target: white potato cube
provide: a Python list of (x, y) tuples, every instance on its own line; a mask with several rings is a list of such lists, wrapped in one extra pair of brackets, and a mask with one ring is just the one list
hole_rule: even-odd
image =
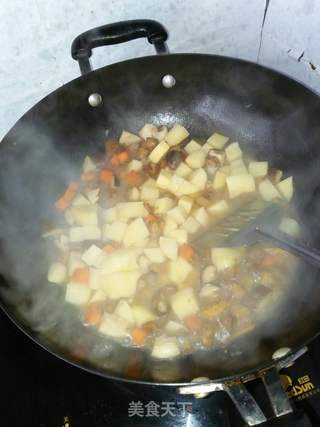
[(91, 225), (86, 225), (88, 226), (76, 227), (71, 227), (69, 230), (69, 236), (70, 242), (80, 242), (88, 240), (100, 240), (101, 238), (101, 231), (99, 227)]
[(148, 248), (143, 250), (148, 259), (153, 263), (163, 263), (165, 260), (166, 262), (166, 257), (164, 255), (163, 251), (159, 248)]
[(136, 290), (137, 282), (141, 275), (141, 271), (127, 271), (123, 272), (119, 272), (108, 275), (101, 276), (101, 280), (100, 287), (106, 294), (109, 299), (116, 300), (122, 298), (130, 298), (135, 294)]
[(165, 329), (168, 333), (175, 334), (182, 331), (187, 331), (186, 327), (180, 323), (175, 321), (169, 320), (165, 327)]
[(102, 251), (99, 247), (95, 245), (91, 245), (82, 255), (81, 259), (88, 265), (91, 266), (96, 267), (98, 268), (101, 264), (106, 255), (104, 251)]
[(113, 252), (109, 254), (104, 260), (100, 267), (103, 271), (104, 274), (111, 274), (117, 272), (138, 270), (137, 257), (141, 251), (135, 248), (126, 248), (124, 249), (120, 249)]
[(104, 292), (100, 289), (101, 285), (101, 280), (102, 274), (103, 276), (102, 270), (94, 268), (90, 268), (89, 283), (89, 287), (93, 290), (102, 292), (104, 296), (105, 299), (106, 297), (106, 296)]
[(137, 304), (133, 304), (131, 308), (132, 308), (132, 312), (135, 323), (139, 326), (141, 326), (146, 323), (152, 321), (156, 319), (156, 317), (149, 309), (142, 305)]
[(129, 335), (128, 329), (130, 325), (126, 320), (116, 315), (105, 312), (101, 322), (98, 329), (100, 333), (114, 338), (123, 338)]
[(74, 283), (71, 282), (67, 284), (66, 289), (65, 300), (70, 303), (76, 305), (84, 305), (89, 301), (91, 293), (91, 289), (87, 286), (82, 284)]
[(171, 306), (176, 316), (181, 320), (188, 316), (195, 314), (199, 311), (198, 303), (192, 288), (185, 288), (180, 290), (175, 294), (171, 298), (170, 303), (171, 301)]
[(295, 219), (287, 217), (284, 217), (281, 221), (279, 225), (279, 230), (293, 237), (298, 237), (300, 233), (300, 226), (298, 222)]
[(201, 228), (201, 224), (191, 216), (189, 216), (185, 222), (181, 225), (181, 228), (185, 230), (189, 233), (196, 233)]
[(200, 190), (204, 190), (206, 186), (207, 180), (208, 180), (206, 172), (203, 168), (199, 168), (199, 169), (194, 170), (190, 176), (188, 178), (189, 181), (193, 184)]
[(192, 208), (193, 204), (193, 199), (187, 196), (183, 196), (179, 199), (178, 204), (178, 206), (184, 210), (187, 214), (189, 214)]
[(175, 174), (185, 178), (185, 177), (189, 176), (192, 171), (192, 170), (186, 163), (182, 162), (178, 165), (178, 166), (175, 171)]
[(131, 171), (141, 171), (143, 166), (143, 163), (141, 161), (134, 159), (128, 163), (128, 172)]
[(104, 292), (102, 290), (98, 289), (99, 290), (94, 291), (89, 301), (89, 304), (99, 302), (104, 302), (106, 298), (106, 296)]
[(157, 187), (162, 189), (165, 190), (169, 187), (172, 176), (172, 173), (168, 170), (162, 170), (158, 176), (156, 183)]
[(79, 194), (73, 199), (72, 206), (75, 207), (84, 206), (88, 206), (90, 207), (91, 205), (88, 199), (81, 194)]
[(207, 140), (207, 144), (208, 143), (215, 149), (219, 149), (219, 150), (223, 149), (226, 144), (229, 140), (229, 138), (221, 134), (217, 133), (213, 133)]
[(91, 158), (92, 157), (86, 156), (83, 163), (83, 168), (82, 168), (84, 173), (86, 173), (96, 171), (96, 166), (94, 162)]
[(145, 242), (145, 240), (149, 235), (150, 233), (144, 221), (141, 217), (134, 219), (127, 227), (123, 237), (123, 242), (124, 246), (128, 247), (129, 246), (143, 246)]
[(68, 274), (71, 276), (75, 269), (85, 267), (85, 263), (82, 260), (82, 254), (79, 252), (71, 251), (69, 255), (68, 266)]
[(141, 138), (145, 139), (150, 138), (154, 138), (156, 133), (158, 132), (158, 130), (156, 126), (148, 123), (144, 125), (142, 129), (138, 132), (141, 137)]
[(128, 226), (126, 222), (117, 221), (109, 224), (105, 224), (102, 235), (103, 240), (111, 240), (120, 243), (123, 241), (126, 231)]
[(173, 127), (167, 134), (165, 138), (166, 142), (170, 145), (168, 146), (174, 146), (180, 143), (189, 136), (189, 132), (181, 125), (177, 124), (173, 126)]
[(167, 212), (168, 217), (172, 218), (178, 225), (183, 223), (186, 219), (187, 218), (187, 214), (185, 210), (182, 208), (178, 206), (176, 206)]
[(255, 191), (255, 182), (253, 177), (249, 174), (242, 174), (238, 175), (235, 175), (227, 177), (226, 180), (229, 196), (231, 199), (239, 196), (243, 194), (247, 194), (254, 193)]
[(98, 188), (94, 189), (93, 189), (86, 192), (86, 196), (91, 204), (96, 204), (98, 202), (99, 198), (100, 189)]
[(243, 161), (241, 157), (240, 159), (237, 159), (231, 162), (230, 163), (231, 175), (248, 174), (248, 170), (247, 170), (246, 166)]
[(139, 190), (135, 187), (134, 187), (130, 189), (128, 195), (130, 201), (136, 201), (140, 200), (140, 194)]
[(170, 280), (178, 285), (182, 285), (185, 280), (190, 273), (192, 272), (193, 268), (191, 264), (183, 258), (182, 257), (178, 257), (176, 261), (170, 261), (169, 266), (169, 276)]
[(102, 219), (103, 221), (108, 223), (116, 221), (118, 218), (118, 214), (117, 207), (111, 207), (113, 208), (109, 208), (103, 211), (102, 215)]
[(158, 188), (154, 188), (146, 184), (144, 184), (141, 189), (141, 193), (140, 194), (141, 200), (147, 201), (151, 200), (155, 200), (159, 198), (159, 192)]
[(228, 162), (231, 162), (242, 157), (242, 150), (241, 150), (239, 145), (238, 142), (233, 142), (235, 143), (231, 143), (225, 150), (226, 155)]
[(187, 243), (188, 239), (188, 234), (186, 230), (182, 229), (176, 229), (172, 230), (165, 236), (170, 237), (176, 240), (179, 245), (181, 245)]
[[(172, 187), (175, 185), (176, 189), (174, 193), (177, 197), (180, 197), (184, 195), (189, 195), (198, 193), (200, 191), (199, 188), (192, 183), (188, 181), (183, 178), (177, 176), (176, 174), (172, 179)], [(181, 180), (176, 179), (181, 178)], [(179, 180), (179, 184), (178, 186), (178, 182)]]
[(168, 236), (171, 231), (177, 229), (178, 225), (172, 218), (168, 217), (166, 217), (165, 222), (163, 229), (163, 232), (165, 236)]
[(243, 248), (212, 248), (211, 251), (211, 256), (212, 262), (219, 272), (220, 271), (232, 267), (240, 261), (244, 253)]
[(176, 240), (168, 237), (161, 236), (159, 240), (159, 244), (160, 248), (164, 254), (166, 256), (170, 259), (173, 260), (177, 259), (178, 253), (178, 245)]
[(119, 300), (116, 307), (114, 311), (114, 314), (123, 319), (129, 323), (132, 324), (134, 323), (134, 319), (132, 309), (128, 302), (124, 300)]
[(61, 284), (66, 280), (67, 274), (67, 269), (65, 265), (63, 263), (59, 262), (55, 262), (50, 265), (48, 273), (48, 281), (51, 283)]
[(122, 220), (123, 219), (133, 218), (138, 217), (144, 217), (148, 215), (149, 213), (147, 209), (145, 207), (143, 202), (121, 202), (123, 203), (119, 203), (116, 205), (117, 211), (117, 217)]
[(254, 161), (249, 163), (249, 173), (256, 178), (261, 178), (266, 176), (268, 172), (268, 162), (264, 161)]
[(223, 217), (229, 211), (230, 207), (227, 201), (225, 200), (219, 200), (208, 207), (208, 210), (209, 214), (215, 217)]
[(214, 178), (212, 188), (217, 191), (222, 189), (225, 187), (226, 183), (226, 174), (219, 170), (218, 170), (215, 175)]
[(184, 148), (187, 153), (189, 154), (195, 151), (202, 149), (202, 145), (195, 141), (196, 140), (191, 140)]
[(292, 176), (289, 177), (281, 181), (277, 184), (277, 188), (285, 199), (289, 201), (292, 199), (293, 195), (293, 180)]
[(98, 224), (98, 220), (97, 207), (98, 206), (90, 204), (87, 206), (72, 206), (71, 210), (72, 216), (74, 220), (77, 225), (96, 225)]
[(174, 337), (170, 337), (160, 336), (155, 339), (153, 347), (151, 354), (151, 358), (152, 357), (156, 359), (170, 359), (176, 357), (180, 354), (180, 351), (178, 343), (176, 338)]
[(66, 222), (70, 225), (73, 225), (75, 221), (74, 220), (73, 216), (70, 210), (68, 209), (66, 209), (64, 213), (65, 218)]
[(199, 223), (203, 226), (207, 226), (209, 224), (210, 220), (210, 218), (208, 214), (206, 209), (204, 207), (200, 207), (193, 212), (193, 216), (196, 220)]
[(202, 168), (205, 162), (206, 157), (206, 153), (201, 149), (191, 152), (186, 158), (185, 161), (190, 168), (195, 169)]
[(138, 136), (134, 134), (124, 130), (121, 134), (119, 141), (120, 144), (128, 146), (129, 145), (140, 142), (141, 140), (142, 139)]
[(151, 152), (149, 155), (148, 159), (153, 163), (158, 163), (165, 155), (168, 151), (170, 147), (165, 141), (161, 141)]
[(156, 200), (154, 206), (154, 213), (158, 215), (164, 214), (174, 206), (174, 200), (169, 197), (164, 197)]
[(269, 179), (264, 179), (258, 186), (261, 197), (266, 201), (271, 201), (281, 197), (281, 195), (277, 189), (271, 182)]

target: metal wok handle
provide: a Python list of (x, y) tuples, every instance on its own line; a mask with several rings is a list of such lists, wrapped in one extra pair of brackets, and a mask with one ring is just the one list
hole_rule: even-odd
[(89, 58), (92, 56), (92, 49), (101, 46), (117, 44), (144, 37), (148, 39), (149, 43), (153, 44), (158, 55), (159, 54), (165, 54), (169, 52), (166, 43), (168, 36), (166, 29), (159, 22), (152, 20), (130, 20), (126, 21), (122, 21), (94, 28), (83, 33), (76, 37), (72, 43), (71, 52), (72, 57), (79, 62), (80, 71), (82, 75), (92, 71), (92, 69)]

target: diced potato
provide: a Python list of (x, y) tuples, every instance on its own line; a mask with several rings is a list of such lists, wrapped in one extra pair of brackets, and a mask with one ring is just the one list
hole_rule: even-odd
[(91, 289), (89, 287), (82, 285), (84, 284), (73, 283), (71, 282), (67, 284), (66, 289), (65, 300), (70, 303), (76, 305), (83, 305), (87, 303), (89, 301), (91, 293)]
[(167, 134), (165, 138), (166, 142), (170, 145), (168, 146), (174, 146), (178, 144), (188, 137), (189, 133), (182, 125), (178, 124), (177, 124), (173, 126), (173, 127)]
[(196, 233), (201, 228), (201, 224), (197, 221), (191, 216), (189, 216), (185, 222), (181, 225), (181, 228), (185, 230), (189, 233)]
[(213, 148), (218, 149), (223, 149), (226, 144), (229, 140), (229, 138), (221, 134), (217, 133), (213, 133), (207, 140), (207, 141)]
[(185, 331), (187, 330), (185, 326), (180, 323), (179, 323), (175, 321), (169, 320), (165, 327), (165, 329), (168, 333), (175, 334), (181, 331)]
[(222, 189), (225, 187), (226, 183), (226, 174), (224, 173), (220, 170), (218, 170), (215, 175), (214, 178), (212, 188), (217, 191)]
[(284, 217), (281, 221), (279, 225), (279, 230), (293, 237), (298, 237), (300, 233), (300, 226), (298, 222), (295, 219), (287, 217)]
[(229, 196), (231, 199), (239, 196), (243, 194), (247, 194), (254, 193), (255, 191), (255, 182), (253, 177), (249, 174), (243, 174), (239, 175), (235, 175), (227, 177), (226, 180)]
[(73, 199), (72, 206), (75, 207), (84, 206), (88, 206), (90, 207), (91, 205), (88, 199), (81, 194), (79, 194)]
[(152, 321), (156, 319), (156, 317), (149, 309), (142, 305), (135, 304), (130, 308), (132, 308), (132, 312), (135, 323), (139, 326), (141, 326), (145, 323)]
[(231, 175), (248, 174), (248, 170), (247, 170), (246, 166), (243, 161), (242, 158), (238, 159), (237, 159), (231, 162), (230, 161)]
[(138, 136), (134, 134), (124, 130), (121, 135), (119, 139), (119, 143), (123, 145), (129, 145), (140, 142), (141, 140), (142, 139)]
[(91, 204), (95, 204), (97, 203), (99, 199), (99, 195), (100, 189), (98, 188), (94, 189), (93, 189), (86, 192), (86, 196), (89, 201)]
[(137, 257), (140, 252), (137, 248), (127, 248), (125, 249), (120, 249), (108, 254), (104, 261), (100, 266), (104, 273), (105, 274), (111, 274), (117, 272), (138, 270)]
[(168, 217), (166, 217), (165, 222), (163, 229), (163, 232), (165, 236), (168, 236), (171, 231), (177, 229), (178, 225), (172, 218)]
[(65, 265), (63, 263), (59, 262), (55, 262), (50, 265), (48, 273), (48, 281), (52, 283), (60, 284), (64, 282), (66, 280), (67, 274), (67, 269)]
[(132, 309), (128, 302), (124, 300), (119, 300), (116, 307), (113, 313), (126, 321), (131, 324), (135, 323), (134, 319)]
[(144, 125), (142, 129), (138, 132), (141, 138), (145, 139), (150, 138), (154, 138), (156, 133), (158, 132), (158, 130), (156, 126), (148, 123)]
[(180, 290), (175, 294), (171, 297), (170, 302), (171, 302), (171, 306), (175, 314), (179, 319), (183, 319), (190, 315), (196, 314), (199, 310), (198, 302), (195, 296), (192, 288), (185, 288)]
[(87, 156), (86, 156), (83, 163), (83, 168), (82, 168), (84, 173), (93, 172), (91, 171), (96, 171), (96, 166), (91, 157)]
[(226, 156), (229, 163), (233, 161), (242, 157), (242, 151), (239, 146), (238, 142), (233, 142), (235, 143), (231, 143), (225, 150)]
[(264, 179), (258, 186), (261, 197), (266, 201), (271, 201), (278, 198), (281, 198), (281, 195), (277, 189), (271, 182), (269, 179)]
[(193, 268), (191, 264), (183, 258), (182, 257), (178, 257), (175, 261), (170, 261), (169, 266), (169, 276), (170, 280), (178, 285), (182, 285), (185, 280), (190, 273), (192, 272)]
[(128, 171), (141, 171), (143, 166), (143, 163), (141, 161), (134, 159), (130, 161), (128, 165)]
[(176, 195), (179, 193), (179, 189), (184, 182), (185, 181), (184, 178), (181, 177), (175, 174), (171, 177), (171, 178), (170, 182), (167, 188), (168, 190), (169, 191), (175, 195)]
[(219, 200), (208, 207), (208, 210), (209, 214), (215, 217), (222, 217), (229, 211), (230, 207), (227, 201), (225, 200)]
[(207, 176), (206, 172), (203, 168), (199, 168), (199, 169), (194, 170), (190, 176), (188, 178), (189, 181), (193, 184), (200, 190), (204, 190), (206, 186), (207, 180), (208, 179)]
[(91, 266), (96, 267), (98, 268), (100, 266), (106, 255), (104, 251), (102, 251), (99, 247), (95, 245), (91, 245), (82, 255), (81, 259), (88, 265)]
[(164, 156), (168, 151), (170, 147), (165, 141), (161, 141), (152, 151), (149, 155), (148, 159), (152, 162), (154, 163), (158, 163)]
[(193, 199), (187, 196), (183, 196), (179, 199), (178, 204), (178, 206), (184, 210), (187, 214), (189, 214), (192, 208), (193, 203)]
[(159, 245), (161, 249), (165, 256), (166, 256), (170, 259), (173, 260), (177, 259), (178, 253), (178, 245), (176, 240), (167, 237), (161, 236), (159, 240)]
[(206, 153), (201, 149), (191, 152), (186, 158), (185, 161), (190, 168), (195, 169), (202, 168), (205, 162), (206, 157)]
[(202, 149), (202, 145), (198, 143), (194, 140), (191, 140), (184, 148), (185, 151), (189, 154), (194, 151), (196, 151)]
[(87, 226), (77, 227), (71, 227), (69, 230), (69, 236), (70, 242), (80, 242), (88, 240), (100, 240), (101, 238), (101, 231), (99, 227), (92, 225), (85, 225)]
[(99, 289), (95, 291), (94, 292), (91, 297), (89, 301), (89, 304), (96, 302), (101, 302), (105, 301), (106, 297), (105, 293), (101, 290)]
[(79, 252), (71, 251), (69, 255), (68, 266), (68, 274), (71, 276), (75, 269), (85, 267), (85, 263), (83, 262), (81, 256), (83, 255)]
[(173, 175), (170, 182), (168, 189), (170, 191), (176, 196), (179, 197), (185, 195), (195, 194), (195, 193), (199, 192), (199, 189), (193, 184), (181, 177), (177, 175)]
[(154, 206), (154, 213), (158, 215), (160, 214), (160, 215), (165, 213), (169, 210), (174, 206), (174, 200), (169, 197), (164, 197), (156, 200)]
[(148, 229), (143, 219), (139, 217), (139, 218), (134, 219), (128, 226), (126, 230), (123, 238), (123, 242), (124, 246), (141, 246), (144, 244), (145, 240), (149, 235), (150, 234)]
[(70, 241), (69, 237), (64, 234), (60, 234), (54, 241), (54, 244), (62, 251), (68, 251), (69, 249), (69, 245)]
[(105, 312), (103, 316), (102, 320), (99, 326), (99, 332), (105, 335), (115, 338), (123, 338), (129, 335), (128, 329), (130, 325), (126, 320), (114, 314), (109, 313)]
[(180, 176), (185, 178), (186, 177), (192, 172), (192, 170), (186, 163), (182, 162), (181, 162), (175, 171), (175, 175), (176, 174)]
[(74, 220), (73, 216), (70, 210), (68, 209), (66, 209), (64, 214), (66, 222), (70, 225), (73, 225), (75, 221)]
[(194, 211), (193, 215), (197, 222), (199, 222), (202, 226), (206, 226), (209, 224), (210, 218), (208, 214), (206, 209), (204, 207), (200, 207)]
[(210, 153), (208, 152), (214, 148), (207, 142), (201, 146), (202, 149), (206, 154)]
[(130, 201), (136, 201), (140, 200), (140, 194), (139, 190), (135, 187), (134, 187), (130, 189), (128, 195)]
[(145, 184), (141, 187), (141, 191), (140, 195), (141, 199), (146, 201), (150, 200), (154, 200), (159, 198), (159, 192), (158, 188), (154, 188), (146, 184)]
[(187, 218), (187, 214), (185, 210), (182, 208), (178, 206), (176, 206), (167, 212), (168, 217), (172, 218), (178, 225), (183, 223), (186, 219)]
[(136, 290), (137, 282), (141, 275), (141, 271), (122, 271), (124, 272), (119, 272), (108, 275), (101, 276), (100, 288), (105, 292), (108, 298), (115, 300), (122, 298), (130, 298), (135, 294)]
[(177, 340), (175, 337), (170, 337), (160, 336), (155, 339), (153, 347), (151, 354), (151, 357), (158, 359), (170, 359), (175, 357), (179, 355), (180, 351)]
[(217, 269), (219, 271), (232, 267), (240, 261), (244, 253), (243, 248), (212, 248), (211, 251), (211, 258), (214, 265)]
[(102, 235), (103, 240), (110, 240), (121, 243), (123, 240), (128, 226), (126, 222), (116, 221), (110, 224), (105, 224)]
[(277, 188), (285, 199), (289, 201), (292, 199), (293, 195), (293, 180), (292, 176), (289, 177), (283, 180), (277, 184)]
[(164, 190), (165, 190), (169, 187), (172, 176), (172, 173), (168, 170), (162, 170), (158, 176), (157, 180), (156, 181), (156, 185), (160, 188)]
[(256, 178), (259, 178), (264, 177), (267, 175), (268, 171), (268, 162), (264, 161), (254, 161), (249, 163), (249, 173)]
[(164, 255), (163, 251), (159, 248), (148, 248), (143, 250), (148, 259), (153, 263), (163, 263), (165, 260), (166, 262), (166, 257)]
[(164, 140), (168, 132), (168, 130), (166, 126), (160, 126), (156, 133), (154, 134), (154, 138), (158, 139), (160, 141)]
[(93, 290), (99, 291), (103, 293), (104, 297), (105, 299), (106, 297), (106, 296), (104, 292), (100, 289), (101, 283), (101, 278), (103, 275), (102, 270), (94, 268), (90, 268), (89, 283), (89, 287)]
[(103, 221), (108, 223), (113, 222), (119, 219), (118, 214), (118, 212), (117, 207), (114, 207), (107, 209), (103, 211), (102, 215), (102, 219)]
[(188, 234), (186, 230), (182, 229), (173, 229), (175, 230), (171, 230), (166, 236), (170, 237), (176, 240), (179, 245), (181, 245), (187, 243), (188, 239)]
[(97, 206), (90, 204), (87, 206), (72, 206), (71, 211), (74, 220), (77, 225), (97, 225), (98, 221)]
[(116, 205), (117, 211), (117, 216), (120, 220), (121, 219), (140, 217), (144, 217), (148, 215), (149, 213), (147, 209), (145, 207), (143, 202), (121, 202), (123, 203), (119, 203)]

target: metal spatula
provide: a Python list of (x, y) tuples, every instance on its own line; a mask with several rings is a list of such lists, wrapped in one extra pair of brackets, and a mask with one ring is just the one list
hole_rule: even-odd
[(310, 247), (290, 237), (278, 229), (280, 221), (283, 216), (283, 207), (278, 204), (271, 204), (263, 201), (257, 200), (243, 206), (219, 223), (197, 238), (194, 243), (201, 248), (209, 248), (217, 246), (245, 246), (252, 245), (260, 241), (267, 240), (275, 242), (277, 246), (299, 257), (309, 263), (320, 267), (320, 251)]

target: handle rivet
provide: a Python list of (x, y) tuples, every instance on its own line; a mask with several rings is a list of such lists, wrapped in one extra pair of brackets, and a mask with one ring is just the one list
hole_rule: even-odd
[(166, 88), (171, 88), (176, 84), (176, 80), (175, 79), (172, 75), (168, 74), (164, 76), (163, 75), (162, 81), (162, 85)]
[(292, 348), (287, 347), (283, 347), (278, 349), (273, 353), (272, 358), (274, 360), (276, 360), (285, 356), (289, 353), (290, 353), (291, 349)]
[(90, 106), (95, 107), (99, 106), (102, 102), (102, 98), (100, 94), (96, 93), (91, 93), (88, 98), (88, 102)]

